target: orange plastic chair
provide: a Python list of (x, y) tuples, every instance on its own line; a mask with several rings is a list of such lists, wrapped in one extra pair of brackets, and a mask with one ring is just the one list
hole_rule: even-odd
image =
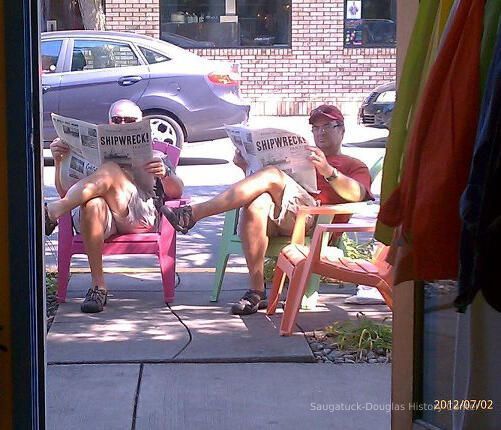
[[(289, 279), (289, 284), (285, 308), (280, 327), (280, 335), (290, 335), (304, 294), (306, 290), (310, 276), (314, 274), (325, 276), (342, 281), (376, 287), (380, 292), (389, 308), (393, 308), (392, 293), (392, 266), (385, 261), (389, 247), (382, 244), (378, 244), (371, 261), (357, 259), (330, 257), (328, 242), (330, 235), (346, 232), (374, 232), (376, 225), (365, 223), (347, 223), (343, 224), (320, 224), (316, 226), (309, 248), (297, 241), (285, 247), (279, 255), (277, 263), (271, 292), (269, 297), (267, 314), (271, 315), (275, 313), (286, 275)], [(337, 213), (355, 213), (360, 206), (352, 206), (355, 204), (347, 204), (327, 207), (311, 208), (304, 208), (305, 212), (316, 213), (326, 209)]]

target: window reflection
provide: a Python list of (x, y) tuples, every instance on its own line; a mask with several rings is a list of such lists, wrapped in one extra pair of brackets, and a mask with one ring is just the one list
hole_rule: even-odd
[(345, 0), (344, 39), (344, 47), (394, 47), (396, 44), (396, 0)]
[[(426, 283), (424, 289), (424, 316), (423, 339), (423, 398), (422, 403), (426, 405), (433, 405), (436, 400), (443, 399), (451, 399), (453, 391), (453, 377), (456, 342), (457, 321), (458, 315), (452, 301), (458, 296), (455, 281), (437, 281), (432, 283)], [(423, 408), (421, 419), (441, 429), (452, 429), (452, 416), (451, 411), (436, 411), (429, 408)]]
[(290, 47), (291, 5), (290, 0), (208, 0), (204, 2), (197, 2), (186, 0), (160, 0), (161, 20), (161, 39), (185, 48), (236, 47)]

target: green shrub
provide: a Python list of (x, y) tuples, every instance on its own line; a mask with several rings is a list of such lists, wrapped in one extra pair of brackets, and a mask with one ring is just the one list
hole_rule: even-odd
[(46, 294), (49, 295), (55, 295), (57, 290), (57, 272), (46, 272)]
[(363, 350), (370, 351), (377, 349), (383, 349), (390, 352), (392, 348), (392, 326), (385, 323), (386, 318), (379, 322), (368, 319), (362, 312), (358, 312), (356, 321), (351, 321), (335, 322), (325, 328), (326, 335), (334, 338), (333, 346), (337, 346), (341, 350), (357, 351), (361, 355)]

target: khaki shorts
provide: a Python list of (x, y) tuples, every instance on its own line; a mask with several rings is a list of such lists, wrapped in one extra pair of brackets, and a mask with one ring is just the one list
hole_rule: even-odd
[[(282, 200), (280, 206), (272, 204), (269, 214), (269, 220), (267, 228), (267, 233), (269, 237), (278, 236), (288, 236), (292, 234), (294, 227), (298, 211), (300, 206), (318, 206), (319, 204), (307, 191), (291, 178), (286, 175), (285, 184)], [(311, 215), (307, 215), (306, 220), (306, 233), (314, 226), (315, 220), (315, 216)]]
[[(107, 207), (107, 213), (105, 225), (104, 240), (115, 234), (122, 234), (143, 233), (157, 230), (157, 212), (152, 198), (146, 195), (142, 190), (132, 186), (128, 200), (128, 215), (123, 217), (113, 213), (109, 207)], [(73, 227), (77, 233), (80, 233), (80, 206), (72, 210)]]

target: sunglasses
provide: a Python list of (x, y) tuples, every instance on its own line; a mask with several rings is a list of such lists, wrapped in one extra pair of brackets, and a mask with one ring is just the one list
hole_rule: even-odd
[(135, 117), (112, 116), (111, 118), (111, 122), (114, 124), (131, 123), (137, 122), (138, 119)]
[(334, 124), (333, 123), (323, 126), (312, 126), (312, 132), (315, 133), (324, 133), (330, 130), (334, 129), (338, 127), (342, 127), (344, 125), (342, 124)]

